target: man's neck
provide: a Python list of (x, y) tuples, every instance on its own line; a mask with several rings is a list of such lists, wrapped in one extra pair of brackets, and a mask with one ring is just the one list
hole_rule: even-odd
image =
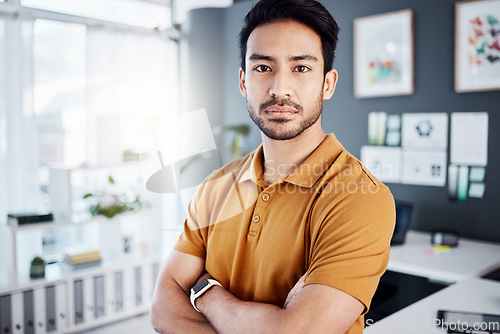
[(280, 179), (287, 176), (302, 164), (307, 158), (321, 143), (327, 137), (320, 124), (315, 124), (296, 137), (292, 139), (284, 141), (273, 140), (263, 134), (262, 136), (264, 159), (264, 164), (263, 168), (264, 174), (264, 178), (266, 185), (270, 185)]

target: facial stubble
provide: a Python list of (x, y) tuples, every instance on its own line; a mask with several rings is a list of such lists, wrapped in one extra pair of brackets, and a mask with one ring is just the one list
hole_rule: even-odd
[(314, 109), (310, 116), (302, 120), (296, 128), (287, 128), (286, 124), (292, 122), (292, 120), (285, 118), (278, 118), (270, 119), (267, 121), (276, 126), (266, 126), (264, 119), (260, 116), (265, 113), (264, 109), (270, 106), (275, 105), (283, 106), (285, 105), (290, 106), (296, 109), (299, 115), (304, 115), (304, 110), (301, 105), (285, 99), (279, 99), (274, 97), (270, 100), (265, 102), (260, 105), (257, 112), (252, 107), (247, 99), (247, 106), (250, 117), (253, 121), (265, 135), (271, 139), (276, 140), (283, 141), (292, 139), (298, 136), (317, 122), (321, 116), (323, 105), (323, 96), (320, 94), (313, 108)]

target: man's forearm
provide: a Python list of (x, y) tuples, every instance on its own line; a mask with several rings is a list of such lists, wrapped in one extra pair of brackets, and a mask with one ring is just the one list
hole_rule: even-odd
[(288, 332), (285, 313), (288, 311), (274, 305), (254, 302), (248, 302), (240, 300), (224, 289), (219, 287), (213, 287), (200, 298), (196, 301), (196, 305), (216, 330), (219, 334), (230, 333), (275, 333)]
[(162, 293), (156, 297), (152, 304), (151, 313), (152, 324), (158, 333), (216, 333), (214, 329), (203, 315), (194, 310), (189, 300), (189, 298), (179, 285), (173, 282), (170, 282), (162, 288)]

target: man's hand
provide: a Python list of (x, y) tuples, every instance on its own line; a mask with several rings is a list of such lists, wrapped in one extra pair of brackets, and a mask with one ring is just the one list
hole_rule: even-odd
[(363, 311), (364, 307), (362, 303), (353, 297), (335, 288), (319, 284), (310, 284), (304, 287), (304, 277), (301, 277), (294, 288), (290, 292), (284, 308), (269, 304), (243, 301), (237, 298), (228, 291), (219, 287), (213, 287), (197, 299), (196, 305), (218, 333), (313, 333), (345, 333), (352, 325)]
[(301, 291), (304, 286), (304, 282), (306, 274), (304, 274), (298, 281), (289, 293), (284, 304), (283, 308), (286, 309), (291, 300)]
[(156, 284), (151, 311), (151, 317), (152, 323), (156, 331), (160, 333), (215, 333), (214, 329), (203, 315), (199, 313), (193, 308), (189, 299), (190, 290), (196, 283), (200, 275), (204, 275), (205, 262), (200, 258), (173, 250), (163, 267)]

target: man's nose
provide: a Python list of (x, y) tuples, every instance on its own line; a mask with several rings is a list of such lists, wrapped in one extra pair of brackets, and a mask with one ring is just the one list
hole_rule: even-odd
[(276, 97), (281, 98), (290, 98), (292, 95), (292, 89), (291, 85), (292, 81), (290, 77), (290, 74), (285, 71), (277, 71), (274, 75), (272, 81), (271, 86), (269, 90), (269, 94)]

